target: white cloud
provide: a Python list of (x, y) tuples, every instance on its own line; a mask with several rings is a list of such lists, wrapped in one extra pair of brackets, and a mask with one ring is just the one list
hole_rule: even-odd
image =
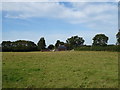
[(69, 8), (62, 4), (62, 5), (58, 3), (3, 3), (3, 11), (7, 11), (6, 15), (5, 16), (5, 17), (10, 18), (23, 18), (38, 17), (42, 17), (55, 18), (64, 19), (72, 23), (82, 23), (87, 22), (93, 20), (91, 21), (100, 20), (108, 20), (112, 18), (117, 17), (117, 6), (110, 4), (99, 4), (99, 5), (87, 3), (72, 3), (70, 4), (74, 7), (70, 8)]
[(7, 11), (6, 12), (4, 17), (9, 18), (13, 18), (24, 19), (28, 18), (37, 17), (44, 18), (42, 17), (48, 18), (52, 18), (61, 19), (69, 23), (74, 24), (84, 24), (89, 27), (92, 27), (97, 29), (99, 27), (107, 27), (107, 28), (111, 26), (117, 27), (118, 13), (118, 8), (116, 3), (116, 5), (113, 3), (94, 3), (88, 3), (84, 2), (80, 3), (68, 3), (72, 5), (69, 7), (66, 6), (66, 4), (61, 4), (57, 2), (55, 3), (36, 3), (30, 2), (32, 3), (3, 3), (3, 11)]
[[(30, 2), (32, 3), (3, 3), (3, 11), (5, 11), (5, 14), (4, 14), (6, 18), (13, 18), (22, 19), (38, 17), (41, 18), (45, 17), (46, 18), (52, 18), (61, 19), (69, 23), (74, 24), (83, 24), (87, 27), (93, 28), (93, 31), (89, 31), (87, 32), (83, 31), (83, 36), (84, 34), (85, 39), (88, 39), (88, 41), (92, 41), (90, 40), (90, 37), (91, 36), (87, 36), (87, 33), (91, 33), (88, 35), (92, 35), (91, 37), (98, 32), (103, 32), (108, 34), (109, 36), (114, 37), (114, 36), (117, 31), (117, 27), (118, 23), (117, 22), (118, 18), (117, 14), (118, 12), (117, 8), (118, 10), (117, 4), (115, 5), (112, 3), (97, 3), (99, 4), (92, 3), (88, 3), (84, 2), (80, 3), (70, 3), (71, 5), (71, 7), (67, 7), (65, 4), (61, 4), (57, 2), (55, 3), (36, 3)], [(64, 39), (60, 37), (66, 36), (64, 38), (69, 36), (63, 35), (56, 35), (58, 36), (53, 35), (49, 36), (49, 35), (45, 37), (48, 38), (57, 38), (62, 40)], [(56, 40), (54, 40), (49, 40), (49, 42), (52, 42)], [(39, 38), (39, 34), (38, 37), (34, 37), (37, 38)], [(113, 42), (115, 39), (115, 37), (114, 40), (112, 39)], [(112, 33), (113, 31), (114, 33), (114, 34)], [(16, 36), (17, 38), (19, 37), (17, 36)], [(82, 32), (81, 30), (80, 33)], [(87, 42), (89, 43), (91, 42)], [(97, 30), (99, 31), (96, 31)], [(79, 35), (79, 32), (78, 33)]]

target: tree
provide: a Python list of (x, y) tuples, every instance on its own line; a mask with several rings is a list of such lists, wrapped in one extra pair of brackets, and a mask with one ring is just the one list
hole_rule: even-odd
[(64, 44), (67, 50), (71, 50), (72, 48), (71, 49), (70, 44), (66, 43)]
[(2, 51), (12, 51), (12, 42), (10, 41), (3, 41), (1, 45), (2, 45)]
[(64, 42), (60, 42), (60, 45), (64, 45), (65, 43)]
[(93, 39), (93, 45), (96, 46), (106, 46), (109, 38), (103, 34), (97, 34)]
[(48, 49), (52, 50), (53, 48), (54, 50), (54, 45), (52, 44), (51, 43), (48, 47)]
[(116, 35), (117, 40), (117, 44), (120, 45), (120, 28), (119, 31)]
[(44, 50), (46, 46), (45, 40), (43, 36), (42, 39), (41, 37), (37, 44), (38, 46), (38, 50)]
[(75, 36), (71, 36), (73, 37), (69, 38), (66, 40), (67, 44), (69, 44), (71, 48), (72, 48), (83, 45), (84, 41), (85, 40), (81, 37)]
[(18, 40), (13, 42), (9, 41), (3, 41), (2, 44), (2, 51), (33, 51), (37, 50), (37, 46), (34, 42), (30, 41), (20, 40)]
[(60, 40), (57, 40), (55, 46), (57, 49), (60, 44)]
[(57, 48), (61, 45), (64, 45), (65, 43), (59, 40), (58, 39), (55, 45), (56, 49)]
[(12, 51), (33, 51), (37, 50), (37, 46), (34, 42), (30, 41), (22, 40), (18, 40), (14, 42), (12, 42), (12, 47), (13, 47)]

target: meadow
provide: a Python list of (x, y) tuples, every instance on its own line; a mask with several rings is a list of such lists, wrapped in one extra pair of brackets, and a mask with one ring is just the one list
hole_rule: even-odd
[(2, 84), (3, 88), (117, 88), (118, 86), (118, 54), (117, 52), (97, 51), (63, 51), (59, 52), (3, 52), (2, 55)]

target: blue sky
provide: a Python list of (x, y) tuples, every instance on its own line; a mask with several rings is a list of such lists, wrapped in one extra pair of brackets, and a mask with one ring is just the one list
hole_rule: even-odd
[(3, 35), (2, 39), (5, 40), (9, 40), (13, 41), (18, 40), (27, 40), (34, 41), (36, 44), (40, 38), (43, 37), (45, 38), (46, 42), (47, 45), (51, 44), (55, 44), (56, 40), (66, 41), (66, 39), (74, 35), (77, 35), (84, 38), (85, 39), (85, 43), (83, 44), (92, 44), (92, 38), (97, 34), (102, 33), (108, 36), (109, 38), (109, 44), (115, 44), (116, 42), (116, 38), (115, 36), (118, 31), (118, 11), (117, 2), (106, 3), (106, 2), (79, 2), (65, 2), (60, 3), (58, 2), (46, 3), (48, 2), (42, 3), (43, 2), (35, 3), (34, 2), (28, 3), (26, 2), (22, 3), (18, 2), (16, 3), (12, 2), (14, 3), (3, 3), (2, 12), (2, 35)]

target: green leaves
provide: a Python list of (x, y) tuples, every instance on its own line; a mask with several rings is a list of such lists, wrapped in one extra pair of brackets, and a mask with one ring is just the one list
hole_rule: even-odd
[(41, 37), (37, 44), (38, 46), (38, 50), (44, 50), (46, 46), (45, 40), (43, 36), (42, 39)]
[(106, 36), (104, 35), (106, 34), (97, 34), (93, 39), (93, 45), (96, 46), (106, 46), (107, 44), (107, 42), (109, 38)]
[(48, 49), (52, 50), (53, 48), (54, 50), (54, 45), (52, 44), (51, 43), (48, 47)]
[(67, 39), (66, 42), (71, 45), (69, 46), (72, 48), (83, 45), (84, 41), (85, 40), (81, 37), (76, 36), (72, 36), (72, 37)]
[(120, 29), (119, 31), (116, 35), (117, 41), (118, 46), (120, 43)]
[(22, 40), (18, 40), (13, 42), (9, 41), (3, 41), (2, 44), (2, 50), (5, 51), (33, 51), (37, 50), (37, 47), (35, 43), (31, 41)]

